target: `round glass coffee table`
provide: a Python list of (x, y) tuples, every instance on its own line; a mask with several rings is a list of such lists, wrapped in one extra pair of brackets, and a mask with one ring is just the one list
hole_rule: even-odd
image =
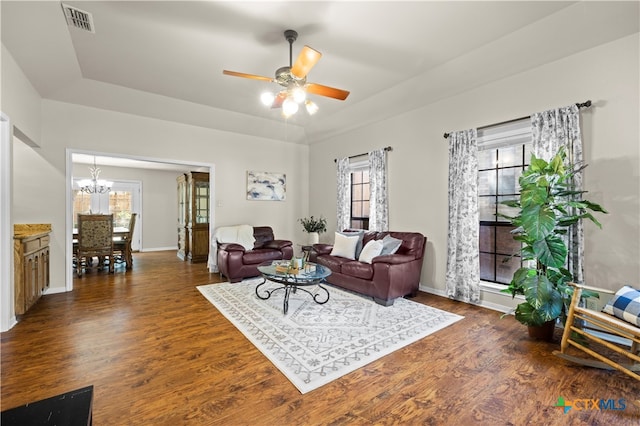
[[(274, 292), (284, 290), (283, 311), (285, 315), (287, 314), (289, 297), (291, 293), (295, 294), (298, 290), (303, 291), (312, 296), (313, 300), (319, 304), (324, 304), (330, 299), (329, 291), (321, 285), (325, 278), (331, 274), (330, 269), (324, 266), (311, 263), (307, 263), (308, 267), (302, 269), (296, 273), (289, 273), (276, 271), (276, 264), (270, 261), (259, 264), (258, 269), (264, 280), (262, 283), (258, 284), (255, 290), (256, 296), (263, 300), (269, 299)], [(273, 289), (260, 289), (268, 281), (274, 282), (283, 285)], [(303, 287), (316, 286), (316, 291), (312, 292)]]

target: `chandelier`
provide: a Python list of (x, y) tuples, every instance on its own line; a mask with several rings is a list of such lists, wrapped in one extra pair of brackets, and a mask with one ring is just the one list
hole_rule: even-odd
[(93, 167), (88, 167), (91, 175), (91, 180), (87, 179), (79, 181), (80, 191), (90, 194), (101, 194), (110, 192), (114, 182), (99, 179), (99, 175), (102, 170), (96, 166), (96, 160), (94, 156), (94, 163)]

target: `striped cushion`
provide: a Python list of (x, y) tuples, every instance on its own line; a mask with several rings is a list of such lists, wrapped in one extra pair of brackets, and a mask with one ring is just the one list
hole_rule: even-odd
[(614, 316), (635, 325), (640, 326), (640, 290), (637, 290), (629, 286), (625, 286), (616, 292), (616, 293), (603, 309), (603, 312)]

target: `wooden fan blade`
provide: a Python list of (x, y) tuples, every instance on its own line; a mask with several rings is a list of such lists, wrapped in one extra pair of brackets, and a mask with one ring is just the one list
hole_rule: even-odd
[(272, 102), (271, 108), (281, 108), (283, 103), (286, 98), (287, 94), (283, 91), (284, 92), (279, 92), (276, 96), (273, 103)]
[(305, 45), (297, 58), (290, 71), (293, 76), (299, 79), (305, 78), (311, 69), (318, 61), (322, 55), (321, 53), (315, 50), (310, 47)]
[(237, 72), (233, 71), (223, 70), (223, 74), (231, 76), (233, 76), (252, 79), (273, 82), (274, 80), (273, 78), (256, 75)]
[(351, 92), (314, 83), (309, 83), (305, 86), (306, 92), (314, 94), (324, 96), (341, 100), (345, 100)]

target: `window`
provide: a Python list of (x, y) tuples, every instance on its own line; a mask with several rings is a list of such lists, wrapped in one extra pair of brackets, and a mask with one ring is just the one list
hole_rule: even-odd
[(91, 195), (83, 192), (77, 189), (73, 189), (73, 227), (76, 228), (78, 227), (77, 221), (77, 217), (79, 213), (85, 214), (91, 212)]
[(114, 220), (114, 227), (127, 227), (130, 221), (132, 210), (132, 195), (131, 191), (111, 191), (109, 194), (109, 211), (113, 214)]
[(350, 223), (350, 227), (354, 229), (361, 229), (368, 230), (369, 226), (370, 187), (368, 164), (363, 167), (354, 168), (351, 174), (351, 202)]
[(74, 227), (77, 227), (77, 216), (80, 212), (81, 214), (100, 213), (98, 212), (107, 213), (107, 211), (102, 212), (102, 205), (109, 205), (108, 212), (114, 215), (114, 227), (124, 227), (128, 226), (132, 210), (132, 192), (120, 190), (116, 191), (113, 190), (108, 193), (102, 194), (87, 194), (79, 190), (74, 189), (73, 193), (74, 197), (73, 212)]
[(499, 217), (498, 213), (513, 215), (518, 212), (514, 209), (500, 204), (502, 201), (517, 198), (519, 194), (518, 179), (528, 164), (530, 158), (531, 140), (530, 123), (529, 118), (484, 129), (478, 132), (478, 201), (480, 226), (479, 237), (480, 275), (481, 280), (503, 284), (509, 284), (515, 271), (521, 267), (522, 263), (519, 256), (513, 256), (520, 251), (520, 243), (514, 240), (511, 232), (514, 228), (505, 218)]

